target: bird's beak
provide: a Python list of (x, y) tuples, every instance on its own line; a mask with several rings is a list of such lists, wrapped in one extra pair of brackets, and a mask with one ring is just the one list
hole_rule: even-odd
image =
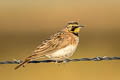
[(81, 28), (85, 27), (83, 25), (79, 25), (80, 29)]

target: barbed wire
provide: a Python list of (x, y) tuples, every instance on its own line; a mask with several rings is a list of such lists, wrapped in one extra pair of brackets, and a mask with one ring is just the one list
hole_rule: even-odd
[[(97, 61), (110, 60), (120, 60), (120, 57), (111, 57), (103, 56), (105, 57), (101, 57), (87, 58), (73, 59), (66, 59), (62, 61), (57, 61), (58, 63), (67, 62), (72, 62), (85, 61)], [(24, 62), (21, 60), (17, 60), (13, 61), (0, 61), (0, 64), (18, 64)], [(27, 63), (47, 63), (56, 62), (56, 60), (42, 60), (38, 61), (30, 61)]]

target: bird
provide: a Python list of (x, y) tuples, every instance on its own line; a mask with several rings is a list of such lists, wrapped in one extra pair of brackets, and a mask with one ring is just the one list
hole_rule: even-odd
[(14, 68), (15, 70), (21, 67), (22, 66), (23, 66), (30, 61), (42, 58), (47, 58), (58, 61), (61, 60), (69, 59), (73, 54), (75, 52), (79, 42), (79, 33), (82, 27), (84, 27), (83, 25), (79, 25), (77, 21), (71, 21), (67, 23), (65, 27), (61, 30), (57, 32), (51, 36), (47, 39), (41, 42), (41, 44), (37, 47), (36, 48), (33, 52), (33, 54), (32, 54), (26, 58), (25, 59), (24, 61)]

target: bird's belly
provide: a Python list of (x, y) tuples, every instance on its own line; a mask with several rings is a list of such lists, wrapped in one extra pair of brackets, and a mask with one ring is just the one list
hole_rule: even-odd
[(48, 55), (46, 55), (47, 57), (51, 59), (60, 60), (68, 58), (72, 56), (76, 49), (77, 45), (70, 45), (57, 51)]

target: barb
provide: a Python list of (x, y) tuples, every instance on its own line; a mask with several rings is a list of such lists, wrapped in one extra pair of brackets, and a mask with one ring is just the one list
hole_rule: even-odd
[[(87, 58), (73, 59), (66, 59), (63, 61), (58, 61), (59, 63), (64, 62), (72, 62), (85, 61), (97, 61), (110, 60), (120, 60), (120, 57), (109, 57), (105, 56), (103, 57), (97, 57), (91, 58)], [(16, 60), (18, 61), (0, 61), (0, 64), (18, 64), (24, 61), (20, 60)], [(38, 61), (31, 61), (28, 63), (47, 63), (56, 62), (56, 60), (42, 60)]]

